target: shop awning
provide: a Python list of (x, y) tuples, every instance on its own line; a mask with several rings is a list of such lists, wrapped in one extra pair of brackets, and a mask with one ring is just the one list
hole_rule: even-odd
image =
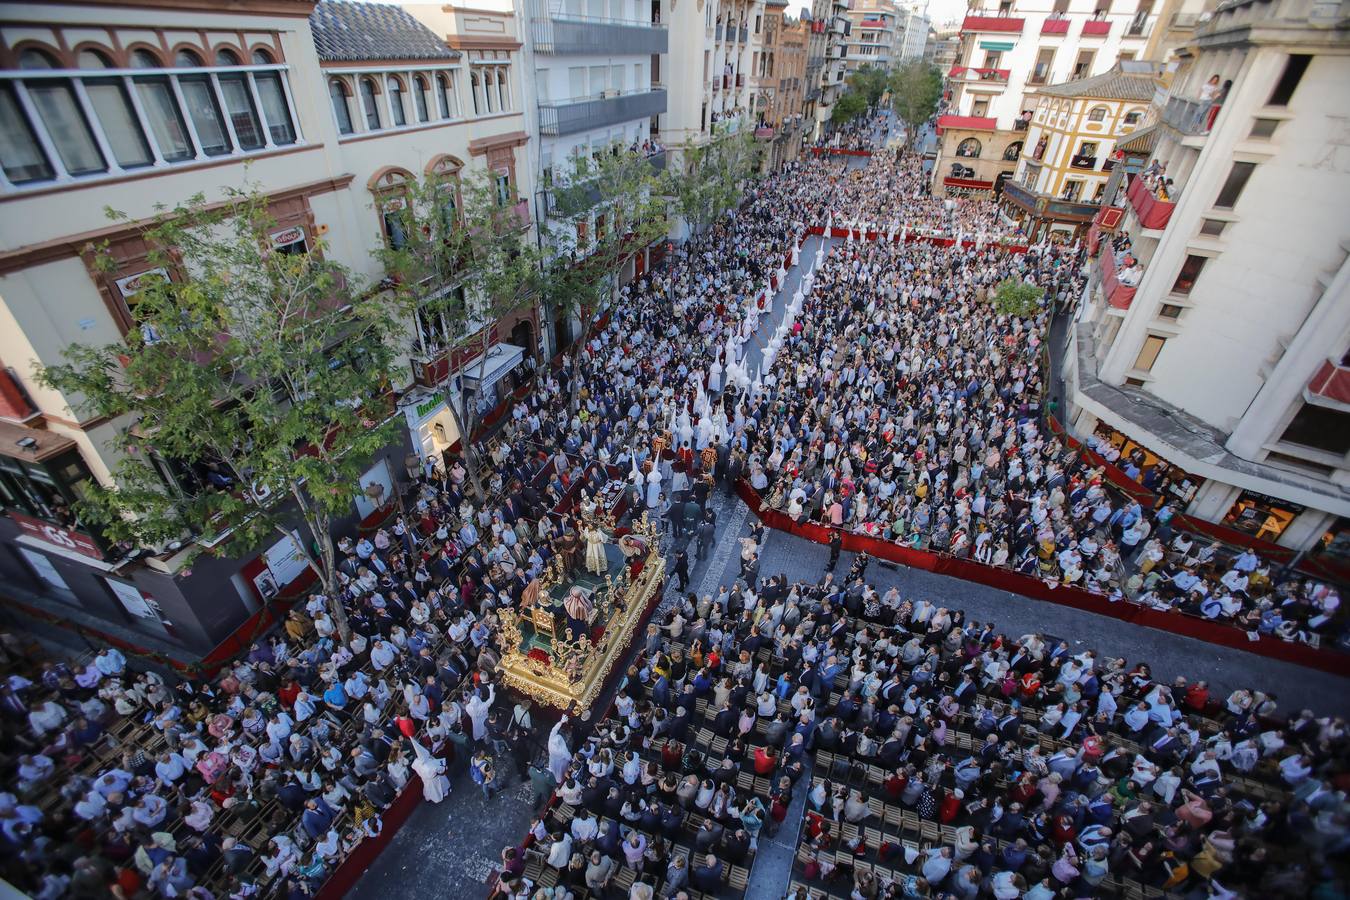
[(476, 389), (480, 393), (491, 387), (521, 362), (524, 356), (524, 348), (503, 342), (491, 346), (486, 355), (486, 363), (483, 356), (475, 358), (461, 369), (463, 384), (467, 387)]

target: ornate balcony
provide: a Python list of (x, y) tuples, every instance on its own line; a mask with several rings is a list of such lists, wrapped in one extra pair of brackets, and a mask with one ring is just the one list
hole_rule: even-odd
[(1072, 168), (1084, 170), (1095, 170), (1097, 163), (1097, 159), (1095, 155), (1079, 154), (1075, 154), (1071, 157), (1070, 164)]
[(1136, 176), (1129, 185), (1126, 196), (1141, 225), (1145, 229), (1160, 230), (1166, 228), (1176, 204), (1158, 199), (1147, 187), (1141, 177)]

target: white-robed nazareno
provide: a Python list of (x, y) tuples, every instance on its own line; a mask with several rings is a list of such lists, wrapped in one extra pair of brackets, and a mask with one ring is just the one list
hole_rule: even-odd
[(549, 759), (548, 766), (556, 784), (562, 784), (572, 756), (561, 730), (568, 720), (568, 716), (563, 715), (551, 731), (547, 743)]
[(412, 767), (422, 781), (424, 798), (428, 802), (439, 803), (450, 793), (451, 787), (450, 782), (446, 774), (446, 763), (432, 754), (419, 740), (413, 739), (412, 743), (416, 756)]

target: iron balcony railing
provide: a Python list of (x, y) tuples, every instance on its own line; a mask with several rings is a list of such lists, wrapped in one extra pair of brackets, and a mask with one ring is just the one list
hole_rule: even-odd
[(539, 103), (540, 133), (547, 136), (558, 136), (596, 129), (664, 113), (667, 107), (667, 91), (661, 89), (558, 104)]
[(569, 16), (565, 17), (535, 16), (531, 23), (536, 52), (548, 55), (610, 54), (617, 55), (667, 53), (669, 44), (668, 30), (665, 25), (599, 17)]

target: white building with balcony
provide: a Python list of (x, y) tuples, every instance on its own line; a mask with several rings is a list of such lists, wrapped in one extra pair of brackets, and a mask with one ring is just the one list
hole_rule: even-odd
[(864, 67), (888, 69), (897, 61), (897, 42), (900, 37), (901, 18), (906, 13), (890, 0), (856, 0), (846, 14), (850, 24), (850, 31), (844, 42), (847, 50), (846, 69), (850, 73)]
[(1136, 285), (1123, 284), (1108, 244), (1074, 326), (1065, 366), (1070, 422), (1080, 437), (1098, 430), (1125, 438), (1188, 474), (1197, 488), (1185, 511), (1300, 550), (1335, 544), (1350, 518), (1350, 233), (1345, 226), (1350, 200), (1350, 140), (1344, 87), (1350, 83), (1350, 30), (1337, 8), (1300, 0), (1229, 0), (1197, 27), (1182, 56), (1186, 63), (1156, 100), (1160, 119), (1150, 137), (1164, 187), (1160, 192), (1137, 176), (1128, 186), (1122, 228), (1131, 241), (1128, 252), (1143, 272)]
[(663, 142), (676, 153), (685, 146), (706, 142), (715, 131), (734, 132), (752, 124), (752, 81), (763, 47), (764, 23), (764, 0), (708, 0), (702, 5), (660, 0), (660, 17), (671, 29), (665, 76), (672, 88), (659, 126)]
[(651, 0), (527, 0), (524, 11), (526, 65), (531, 67), (531, 114), (529, 124), (532, 135), (541, 199), (555, 176), (566, 177), (573, 169), (572, 160), (616, 145), (641, 148), (658, 133), (659, 117), (667, 111), (667, 89), (661, 81), (662, 59), (669, 49), (668, 29), (661, 21), (659, 5)]
[[(974, 0), (961, 26), (961, 52), (947, 75), (947, 113), (938, 120), (939, 159), (933, 170), (934, 193), (960, 192), (990, 195), (1000, 190), (1000, 182), (1012, 177), (1018, 159), (1005, 159), (1009, 146), (1024, 140), (1039, 88), (1104, 73), (1121, 61), (1140, 59), (1158, 15), (1150, 0)], [(985, 150), (978, 159), (957, 159), (956, 149), (971, 137), (977, 139)]]
[(900, 3), (897, 24), (897, 37), (894, 52), (895, 62), (904, 63), (924, 59), (932, 26), (931, 21), (926, 12), (926, 2), (921, 6), (917, 4), (909, 5)]

